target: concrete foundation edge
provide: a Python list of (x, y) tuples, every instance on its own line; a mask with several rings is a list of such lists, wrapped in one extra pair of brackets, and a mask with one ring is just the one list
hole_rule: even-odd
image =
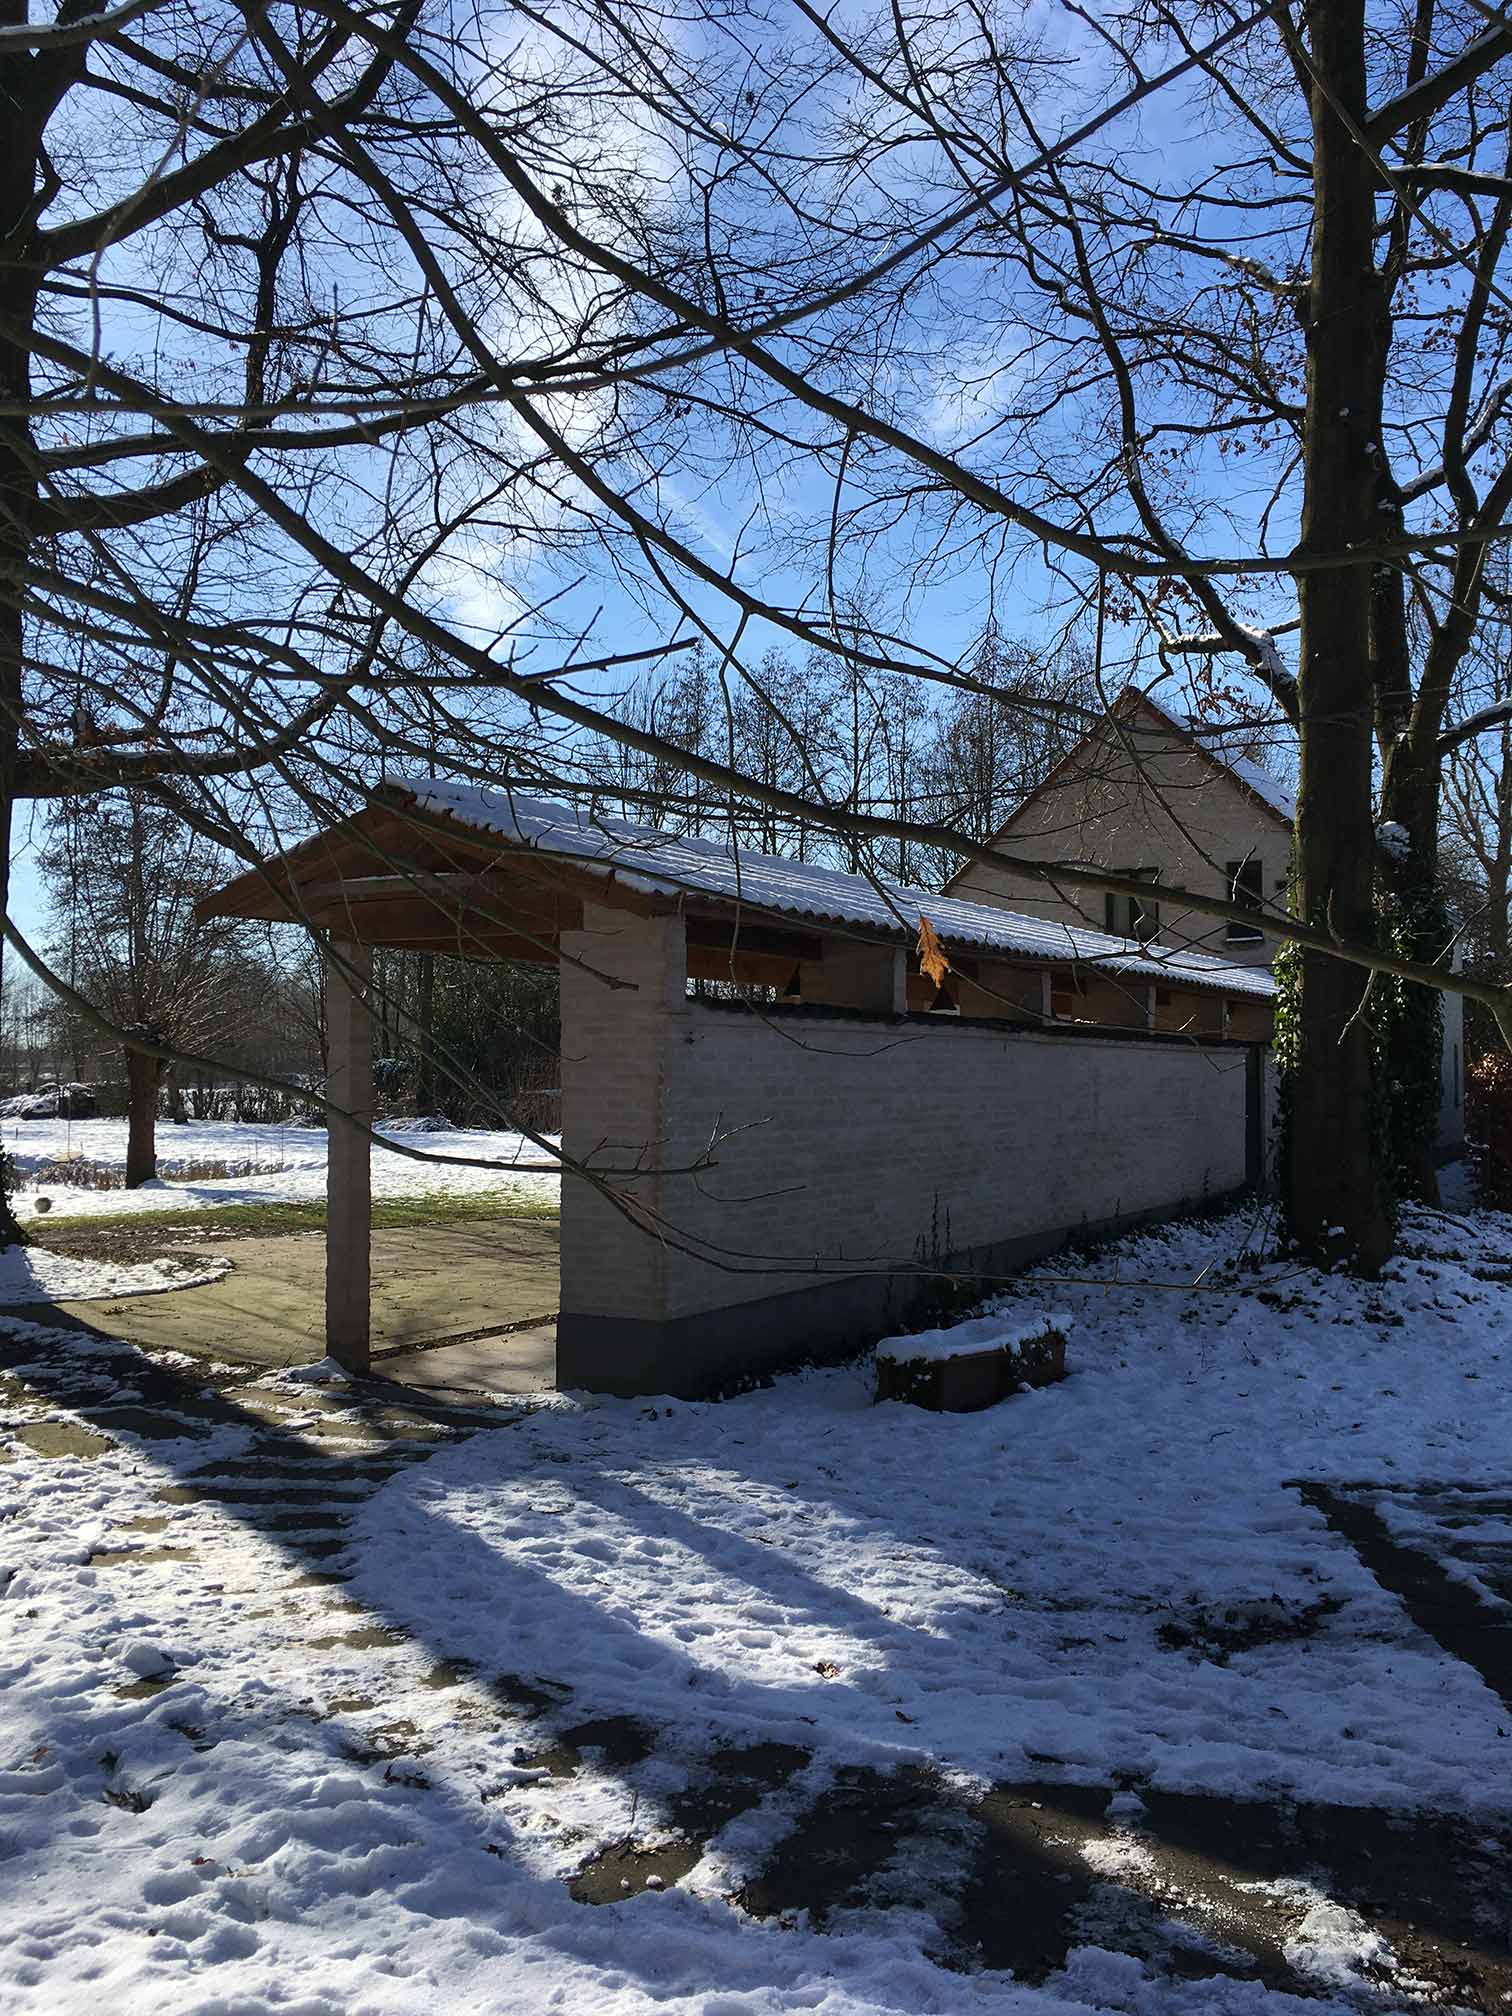
[[(938, 1294), (939, 1282), (930, 1276), (878, 1274), (819, 1280), (762, 1299), (662, 1322), (562, 1310), (557, 1327), (557, 1388), (631, 1397), (665, 1394), (686, 1399), (708, 1398), (805, 1362), (839, 1360), (889, 1334)], [(945, 1264), (951, 1273), (978, 1277), (1009, 1276), (1074, 1240), (1101, 1239), (1200, 1207), (1209, 1209), (1244, 1193), (1242, 1188), (1219, 1196), (1176, 1200), (1136, 1213), (1014, 1237), (949, 1256)]]

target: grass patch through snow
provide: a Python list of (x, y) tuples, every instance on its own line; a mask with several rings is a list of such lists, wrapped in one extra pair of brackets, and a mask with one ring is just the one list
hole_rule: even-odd
[[(273, 1237), (325, 1230), (327, 1208), (323, 1199), (218, 1205), (198, 1210), (167, 1204), (163, 1210), (61, 1215), (29, 1219), (25, 1228), (31, 1242), (51, 1247), (62, 1241), (87, 1243), (99, 1234), (144, 1233), (159, 1239), (166, 1234), (198, 1240), (245, 1236)], [(542, 1198), (522, 1189), (471, 1193), (420, 1193), (372, 1200), (372, 1221), (374, 1229), (487, 1222), (511, 1219), (554, 1220), (560, 1212), (556, 1198)]]

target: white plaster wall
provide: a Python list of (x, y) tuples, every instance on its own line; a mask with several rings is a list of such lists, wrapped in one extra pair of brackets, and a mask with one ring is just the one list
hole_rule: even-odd
[[(1260, 861), (1265, 899), (1273, 902), (1284, 893), (1290, 845), (1290, 830), (1224, 773), (1174, 737), (1163, 737), (1141, 726), (1136, 757), (1109, 732), (1083, 751), (998, 837), (1003, 849), (1037, 860), (1158, 869), (1162, 882), (1226, 898), (1225, 864), (1253, 854)], [(974, 862), (952, 883), (950, 892), (1026, 912), (1104, 928), (1103, 898), (1099, 892), (1062, 893), (1019, 871)], [(1160, 936), (1164, 942), (1188, 944), (1243, 964), (1267, 964), (1276, 949), (1271, 941), (1228, 943), (1224, 922), (1160, 902)]]

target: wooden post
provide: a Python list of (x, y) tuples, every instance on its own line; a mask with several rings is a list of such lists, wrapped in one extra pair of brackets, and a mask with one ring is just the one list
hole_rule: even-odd
[(326, 1265), (326, 1345), (328, 1354), (349, 1371), (367, 1372), (370, 1362), (370, 1265), (371, 1187), (369, 1127), (373, 1116), (371, 1015), (368, 1002), (371, 980), (371, 950), (352, 942), (333, 940), (326, 959), (328, 1044), (327, 1098), (335, 1110), (328, 1117), (328, 1155)]

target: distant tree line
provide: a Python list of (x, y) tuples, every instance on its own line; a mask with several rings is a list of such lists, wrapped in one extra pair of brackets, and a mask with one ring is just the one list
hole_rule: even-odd
[[(615, 711), (674, 749), (723, 763), (771, 789), (845, 811), (950, 827), (979, 842), (988, 839), (1103, 711), (1090, 657), (1074, 641), (1045, 654), (990, 627), (969, 659), (967, 685), (926, 687), (902, 674), (869, 671), (856, 660), (817, 650), (799, 655), (770, 648), (752, 668), (728, 662), (701, 646), (628, 689)], [(942, 887), (962, 861), (960, 854), (903, 837), (870, 840), (814, 818), (791, 817), (758, 798), (731, 798), (674, 760), (606, 738), (591, 746), (585, 774), (609, 811), (667, 830), (730, 840), (740, 846), (931, 888)]]

